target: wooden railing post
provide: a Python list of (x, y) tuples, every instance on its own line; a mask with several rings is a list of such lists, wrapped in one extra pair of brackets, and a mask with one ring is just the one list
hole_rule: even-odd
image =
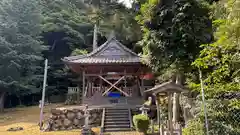
[(102, 117), (101, 123), (101, 127), (100, 131), (101, 129), (100, 133), (101, 135), (104, 131), (104, 127), (105, 115), (105, 108), (103, 108)]
[(133, 124), (132, 119), (131, 110), (132, 109), (128, 108), (129, 113), (129, 117), (130, 125), (131, 130), (133, 130)]

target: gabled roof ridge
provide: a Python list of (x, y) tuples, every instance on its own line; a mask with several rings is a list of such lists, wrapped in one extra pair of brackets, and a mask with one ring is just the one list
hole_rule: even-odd
[(90, 57), (96, 54), (101, 51), (105, 48), (107, 47), (110, 42), (115, 41), (117, 44), (119, 46), (124, 50), (129, 53), (135, 56), (140, 58), (140, 56), (139, 56), (134, 52), (127, 47), (125, 46), (114, 37), (109, 38), (105, 43), (104, 43), (95, 50), (94, 50), (91, 52), (87, 54), (74, 56), (65, 57), (61, 60), (66, 61), (71, 61), (83, 58)]
[(70, 60), (70, 61), (82, 58), (88, 57), (100, 51), (100, 49), (101, 51), (103, 47), (107, 45), (104, 44), (106, 44), (110, 41), (108, 39), (105, 43), (100, 46), (95, 50), (94, 50), (91, 52), (90, 53), (81, 55), (73, 56), (64, 57), (63, 60)]
[(117, 44), (126, 51), (132, 54), (133, 55), (140, 57), (137, 55), (137, 54), (125, 46), (114, 37), (113, 37), (109, 39), (103, 44), (95, 50), (88, 54), (87, 56), (91, 56), (101, 51), (106, 47), (107, 47), (107, 46), (110, 42), (114, 40), (114, 42), (115, 40)]
[(87, 54), (82, 54), (84, 55), (71, 56), (65, 57), (61, 59), (64, 61), (70, 61), (82, 58), (86, 57)]

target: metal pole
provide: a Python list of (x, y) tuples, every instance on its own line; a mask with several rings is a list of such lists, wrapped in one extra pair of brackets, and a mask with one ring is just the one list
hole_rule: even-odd
[(199, 74), (201, 86), (202, 98), (203, 103), (204, 107), (205, 122), (206, 130), (206, 134), (209, 135), (208, 119), (207, 116), (207, 110), (205, 101), (204, 86), (202, 78), (202, 73), (199, 67)]
[(40, 117), (40, 131), (42, 128), (43, 114), (43, 110), (44, 104), (45, 100), (44, 102), (45, 98), (45, 93), (46, 87), (47, 75), (48, 61), (48, 59), (45, 59), (45, 63), (44, 74), (43, 89), (42, 94), (41, 106)]

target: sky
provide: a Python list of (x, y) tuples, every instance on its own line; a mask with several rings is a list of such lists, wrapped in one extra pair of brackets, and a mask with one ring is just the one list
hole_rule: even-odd
[(131, 2), (130, 1), (132, 0), (119, 0), (119, 1), (124, 3), (127, 7), (131, 7)]

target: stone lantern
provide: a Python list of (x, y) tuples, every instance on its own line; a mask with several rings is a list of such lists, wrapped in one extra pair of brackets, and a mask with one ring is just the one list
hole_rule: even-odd
[(142, 115), (147, 115), (147, 114), (150, 109), (145, 105), (144, 105), (138, 110), (142, 111)]
[(171, 81), (161, 84), (157, 85), (155, 85), (155, 87), (145, 91), (147, 93), (152, 93), (153, 96), (155, 96), (155, 99), (162, 98), (167, 98), (168, 106), (168, 113), (167, 130), (166, 128), (164, 132), (162, 128), (164, 127), (160, 127), (160, 116), (159, 111), (160, 113), (160, 108), (158, 104), (159, 101), (157, 100), (155, 101), (157, 105), (157, 109), (158, 113), (157, 112), (158, 117), (158, 121), (160, 130), (160, 134), (163, 135), (165, 134), (162, 132), (169, 133), (171, 134), (169, 135), (173, 135), (175, 131), (178, 132), (176, 131), (182, 132), (181, 129), (182, 128), (176, 129), (174, 129), (175, 123), (173, 121), (173, 102), (177, 102), (173, 100), (173, 95), (177, 93), (188, 93), (188, 90), (184, 87), (181, 85), (175, 83)]

